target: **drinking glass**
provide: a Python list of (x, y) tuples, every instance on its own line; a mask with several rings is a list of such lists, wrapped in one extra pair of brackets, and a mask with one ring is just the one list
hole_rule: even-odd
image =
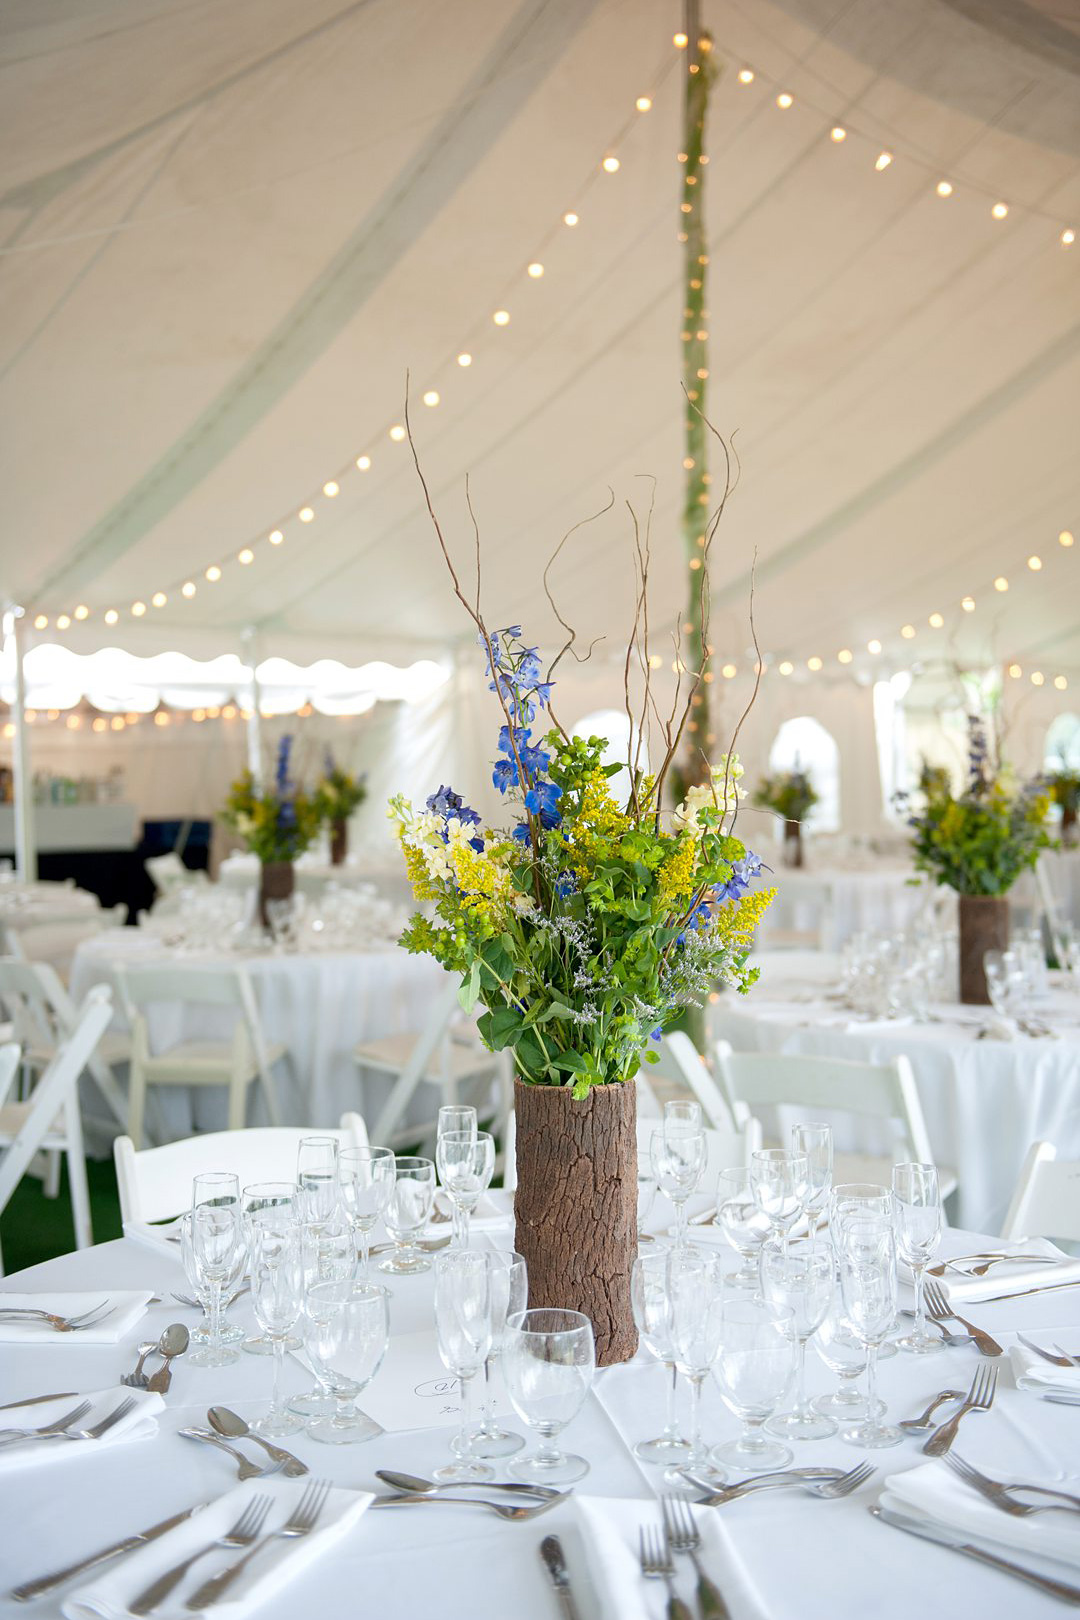
[(492, 1344), (492, 1299), (490, 1258), (488, 1252), (463, 1249), (437, 1255), (435, 1265), (435, 1318), (439, 1353), (444, 1365), (459, 1381), (461, 1397), (461, 1421), (456, 1443), (452, 1448), (458, 1460), (434, 1470), (433, 1478), (442, 1483), (466, 1483), (493, 1479), (495, 1470), (471, 1454), (469, 1429), (470, 1385), (486, 1361)]
[(299, 1320), (304, 1298), (301, 1235), (296, 1226), (275, 1228), (266, 1224), (253, 1227), (251, 1242), (251, 1267), (252, 1301), (256, 1319), (273, 1344), (275, 1365), (271, 1410), (253, 1426), (261, 1434), (271, 1438), (292, 1435), (303, 1426), (302, 1419), (288, 1410), (283, 1401), (282, 1383), (286, 1339)]
[(665, 1124), (669, 1122), (680, 1123), (701, 1129), (703, 1123), (701, 1106), (697, 1101), (686, 1099), (673, 1099), (665, 1102), (663, 1106), (663, 1120)]
[(380, 1270), (394, 1274), (415, 1274), (430, 1270), (430, 1261), (416, 1246), (415, 1239), (424, 1229), (430, 1216), (435, 1192), (435, 1165), (430, 1159), (398, 1154), (395, 1158), (395, 1177), (384, 1215), (385, 1228), (396, 1247), (380, 1264)]
[(789, 1308), (793, 1315), (793, 1331), (798, 1345), (795, 1406), (792, 1411), (771, 1417), (766, 1425), (769, 1432), (786, 1439), (811, 1440), (825, 1438), (835, 1433), (838, 1425), (831, 1418), (816, 1411), (807, 1397), (805, 1383), (806, 1346), (826, 1317), (834, 1293), (835, 1267), (831, 1250), (810, 1242), (804, 1245), (792, 1245), (786, 1254), (781, 1248), (767, 1245), (761, 1254), (761, 1281), (765, 1300), (774, 1306)]
[(786, 1393), (794, 1371), (795, 1353), (794, 1318), (792, 1310), (771, 1305), (761, 1299), (725, 1302), (721, 1311), (721, 1349), (714, 1371), (724, 1402), (745, 1427), (741, 1437), (713, 1448), (716, 1461), (747, 1471), (771, 1471), (785, 1467), (793, 1458), (790, 1449), (764, 1436), (763, 1427)]
[(791, 1228), (805, 1207), (809, 1192), (809, 1164), (806, 1154), (782, 1149), (764, 1149), (752, 1152), (750, 1168), (750, 1182), (758, 1207), (768, 1220), (786, 1254)]
[(723, 1277), (718, 1259), (688, 1249), (674, 1249), (667, 1256), (666, 1283), (669, 1302), (672, 1352), (677, 1369), (689, 1383), (691, 1394), (690, 1449), (682, 1460), (682, 1466), (705, 1478), (716, 1477), (709, 1463), (710, 1449), (701, 1439), (700, 1396), (705, 1379), (715, 1362), (720, 1347)]
[(393, 1188), (395, 1171), (395, 1154), (388, 1148), (367, 1146), (340, 1150), (339, 1159), (339, 1179), (342, 1201), (353, 1231), (360, 1235), (361, 1251), (360, 1280), (367, 1282), (370, 1268), (370, 1233), (385, 1211)]
[(645, 1232), (645, 1226), (655, 1200), (657, 1188), (651, 1169), (643, 1165), (639, 1160), (637, 1175), (637, 1198), (636, 1231), (638, 1245), (652, 1241), (651, 1235)]
[(439, 1107), (437, 1122), (437, 1140), (445, 1134), (468, 1131), (475, 1135), (478, 1125), (477, 1109), (470, 1105), (447, 1104)]
[(356, 1404), (357, 1397), (380, 1369), (389, 1343), (389, 1292), (382, 1286), (349, 1280), (317, 1282), (308, 1288), (305, 1299), (305, 1349), (320, 1380), (333, 1392), (333, 1413), (308, 1426), (308, 1434), (314, 1439), (333, 1444), (357, 1443), (373, 1438), (382, 1431)]
[(706, 1140), (702, 1126), (687, 1117), (665, 1118), (662, 1128), (653, 1131), (651, 1139), (651, 1161), (657, 1187), (674, 1205), (676, 1212), (675, 1248), (686, 1247), (687, 1201), (698, 1185), (705, 1166), (707, 1154)]
[(238, 1178), (233, 1173), (209, 1172), (194, 1177), (193, 1185), (190, 1236), (193, 1263), (210, 1305), (207, 1343), (203, 1348), (195, 1351), (190, 1358), (192, 1365), (212, 1367), (227, 1366), (238, 1360), (238, 1353), (223, 1343), (221, 1335), (222, 1303), (225, 1288), (236, 1271), (243, 1252), (245, 1239), (240, 1206)]
[(871, 1215), (851, 1219), (843, 1232), (838, 1253), (843, 1309), (856, 1337), (867, 1347), (867, 1417), (842, 1432), (841, 1439), (864, 1448), (881, 1448), (897, 1444), (902, 1437), (899, 1428), (883, 1424), (876, 1414), (876, 1365), (878, 1349), (895, 1322), (897, 1299), (896, 1242), (891, 1219)]
[(805, 1204), (811, 1241), (816, 1238), (828, 1201), (832, 1185), (833, 1167), (833, 1140), (831, 1127), (825, 1123), (811, 1122), (797, 1125), (792, 1128), (792, 1152), (806, 1154), (809, 1169), (808, 1190)]
[(509, 1463), (508, 1470), (516, 1479), (531, 1483), (568, 1483), (584, 1477), (590, 1466), (583, 1457), (560, 1452), (555, 1439), (578, 1413), (591, 1387), (595, 1368), (595, 1347), (592, 1323), (581, 1312), (537, 1307), (509, 1320), (503, 1355), (504, 1377), (510, 1398), (521, 1419), (541, 1437), (537, 1451)]
[(297, 1172), (298, 1206), (301, 1220), (307, 1223), (325, 1223), (331, 1219), (340, 1197), (338, 1178), (339, 1144), (337, 1137), (311, 1136), (301, 1139), (298, 1148)]
[(924, 1299), (924, 1273), (939, 1245), (942, 1231), (942, 1211), (936, 1168), (930, 1164), (908, 1163), (894, 1166), (892, 1174), (894, 1221), (898, 1254), (911, 1268), (915, 1281), (915, 1315), (912, 1331), (895, 1341), (900, 1349), (916, 1354), (937, 1353), (945, 1348), (943, 1339), (926, 1330)]
[[(191, 1332), (191, 1344), (197, 1348), (207, 1344), (210, 1339), (210, 1322), (211, 1296), (196, 1262), (192, 1245), (192, 1212), (187, 1210), (180, 1220), (179, 1229), (181, 1261), (190, 1289), (203, 1310), (203, 1319)], [(236, 1344), (245, 1339), (244, 1329), (227, 1320), (227, 1306), (223, 1299), (221, 1317), (219, 1325), (219, 1342), (224, 1345)], [(225, 1283), (222, 1296), (230, 1294), (245, 1273), (247, 1265), (247, 1246), (241, 1246), (237, 1254), (234, 1270)]]
[(718, 1179), (716, 1213), (717, 1222), (727, 1241), (743, 1261), (738, 1270), (726, 1279), (728, 1287), (758, 1291), (760, 1287), (759, 1258), (762, 1246), (769, 1234), (770, 1225), (757, 1203), (750, 1182), (750, 1170), (741, 1166), (721, 1169)]
[(667, 1282), (667, 1250), (636, 1258), (631, 1275), (631, 1295), (634, 1320), (645, 1348), (663, 1365), (667, 1392), (666, 1425), (659, 1437), (638, 1442), (634, 1447), (635, 1455), (643, 1462), (675, 1467), (684, 1463), (690, 1447), (688, 1441), (680, 1434), (676, 1417), (676, 1401), (678, 1378), (671, 1333), (671, 1313)]
[(492, 1179), (495, 1160), (495, 1144), (492, 1135), (486, 1131), (465, 1131), (446, 1132), (437, 1139), (436, 1160), (441, 1186), (451, 1200), (453, 1212), (453, 1245), (460, 1248), (467, 1248), (469, 1240), (469, 1218)]
[[(815, 1411), (836, 1418), (849, 1419), (868, 1412), (865, 1396), (856, 1389), (856, 1382), (866, 1370), (867, 1358), (866, 1346), (857, 1339), (844, 1311), (837, 1264), (833, 1255), (834, 1284), (830, 1306), (814, 1338), (814, 1348), (825, 1366), (838, 1376), (839, 1386), (833, 1393), (817, 1397), (812, 1403)], [(885, 1410), (883, 1402), (877, 1400), (874, 1415), (881, 1415)]]
[[(258, 1222), (288, 1226), (296, 1217), (297, 1190), (295, 1182), (263, 1182), (250, 1184), (244, 1187), (241, 1200), (247, 1237), (249, 1244), (253, 1225)], [(242, 1348), (246, 1353), (261, 1355), (273, 1355), (273, 1343), (262, 1334), (245, 1337)], [(285, 1348), (290, 1351), (300, 1348), (301, 1340), (298, 1336), (290, 1336)]]
[[(340, 1206), (327, 1223), (309, 1222), (299, 1224), (305, 1312), (307, 1298), (311, 1290), (320, 1283), (350, 1283), (355, 1279), (356, 1253), (352, 1230)], [(336, 1393), (332, 1380), (327, 1379), (315, 1358), (311, 1358), (316, 1381), (313, 1386), (291, 1397), (287, 1404), (290, 1411), (305, 1417), (327, 1417), (335, 1411)], [(304, 1329), (304, 1342), (306, 1347), (308, 1330)]]
[(872, 1217), (892, 1219), (892, 1195), (889, 1189), (882, 1184), (860, 1183), (843, 1183), (833, 1188), (829, 1198), (829, 1216), (830, 1236), (834, 1249), (838, 1252), (844, 1228), (851, 1220)]
[(500, 1428), (495, 1419), (491, 1382), (493, 1368), (502, 1353), (505, 1344), (508, 1319), (522, 1313), (527, 1307), (527, 1274), (525, 1258), (513, 1250), (497, 1250), (490, 1253), (492, 1301), (492, 1337), (490, 1350), (484, 1364), (484, 1399), (481, 1410), (481, 1424), (471, 1437), (471, 1454), (485, 1458), (508, 1456), (521, 1449), (525, 1443), (524, 1437), (514, 1432)]

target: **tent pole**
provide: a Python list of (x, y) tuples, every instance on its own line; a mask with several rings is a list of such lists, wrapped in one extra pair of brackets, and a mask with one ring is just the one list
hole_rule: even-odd
[(34, 812), (28, 725), (26, 718), (25, 637), (26, 619), (21, 610), (13, 609), (9, 620), (15, 648), (15, 698), (12, 717), (15, 730), (13, 752), (13, 785), (16, 871), (21, 883), (34, 883), (37, 879), (37, 856), (34, 832)]
[(247, 721), (247, 760), (248, 768), (257, 786), (262, 785), (263, 761), (260, 704), (261, 694), (257, 675), (258, 655), (258, 634), (255, 627), (250, 626), (241, 631), (242, 655), (250, 671), (249, 717)]

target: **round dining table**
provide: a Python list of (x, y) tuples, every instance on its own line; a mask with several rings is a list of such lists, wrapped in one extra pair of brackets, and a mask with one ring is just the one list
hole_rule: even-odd
[(757, 935), (760, 947), (768, 950), (782, 936), (801, 934), (816, 938), (822, 949), (839, 950), (856, 934), (889, 935), (909, 929), (928, 904), (928, 884), (914, 873), (909, 862), (897, 862), (886, 857), (868, 857), (857, 865), (813, 864), (799, 870), (780, 867), (763, 872), (759, 881), (762, 888), (776, 886), (779, 891), (762, 919)]
[[(667, 1375), (642, 1349), (634, 1361), (602, 1371), (560, 1440), (589, 1461), (589, 1474), (541, 1518), (510, 1523), (459, 1498), (491, 1494), (476, 1485), (454, 1501), (364, 1512), (346, 1537), (268, 1592), (255, 1611), (261, 1620), (358, 1620), (557, 1620), (563, 1612), (540, 1553), (546, 1536), (560, 1539), (579, 1620), (661, 1620), (668, 1612), (664, 1584), (640, 1580), (635, 1562), (639, 1527), (660, 1528), (661, 1470), (636, 1461), (631, 1447), (662, 1428)], [(1061, 1604), (1003, 1574), (881, 1522), (872, 1515), (883, 1487), (916, 1467), (945, 1468), (922, 1455), (923, 1432), (887, 1450), (865, 1452), (837, 1437), (796, 1444), (797, 1463), (848, 1469), (864, 1460), (875, 1470), (866, 1483), (842, 1500), (818, 1500), (798, 1490), (769, 1491), (718, 1507), (708, 1529), (707, 1572), (725, 1598), (729, 1620), (928, 1620), (1037, 1620), (1063, 1612)], [(48, 1456), (0, 1452), (0, 1616), (102, 1614), (89, 1604), (97, 1581), (126, 1582), (130, 1597), (167, 1565), (164, 1539), (71, 1580), (30, 1606), (8, 1596), (14, 1584), (35, 1580), (235, 1487), (235, 1465), (216, 1448), (182, 1437), (182, 1428), (206, 1425), (210, 1405), (225, 1405), (251, 1422), (266, 1410), (273, 1373), (270, 1359), (241, 1354), (232, 1366), (205, 1370), (181, 1356), (153, 1432), (131, 1441), (54, 1443)], [(996, 1366), (999, 1384), (991, 1408), (964, 1420), (956, 1450), (990, 1476), (1080, 1491), (1080, 1407), (1048, 1404), (1036, 1391), (1016, 1387), (1010, 1356), (1017, 1332), (1080, 1349), (1080, 1286), (965, 1308), (1005, 1351), (991, 1363), (969, 1341), (931, 1356), (894, 1355), (880, 1365), (878, 1387), (891, 1419), (912, 1417), (947, 1386), (965, 1392), (982, 1367)], [(134, 1365), (137, 1347), (178, 1319), (194, 1327), (198, 1314), (170, 1297), (187, 1289), (174, 1245), (126, 1238), (46, 1262), (0, 1283), (0, 1291), (36, 1292), (45, 1303), (71, 1289), (107, 1300), (112, 1290), (144, 1288), (160, 1298), (117, 1344), (90, 1346), (74, 1332), (20, 1347), (18, 1330), (0, 1323), (0, 1389), (5, 1403), (48, 1393), (108, 1392)], [(351, 1492), (390, 1494), (375, 1469), (392, 1469), (427, 1478), (447, 1461), (459, 1411), (439, 1364), (433, 1327), (433, 1274), (379, 1278), (390, 1290), (390, 1352), (360, 1400), (384, 1430), (366, 1443), (326, 1446), (301, 1431), (281, 1442), (318, 1477)], [(703, 1430), (710, 1442), (734, 1439), (739, 1427), (709, 1377), (703, 1393)], [(941, 1254), (962, 1255), (996, 1247), (990, 1238), (949, 1230)], [(814, 1396), (834, 1388), (834, 1377), (810, 1350), (808, 1387)], [(289, 1355), (284, 1386), (290, 1396), (310, 1386), (311, 1372)], [(691, 1565), (678, 1559), (677, 1590), (696, 1615)], [(510, 1247), (513, 1226), (472, 1238), (475, 1246)], [(248, 1332), (255, 1328), (248, 1295), (231, 1307), (231, 1318)], [(175, 1599), (157, 1612), (165, 1620), (190, 1613)], [(1080, 1587), (1080, 1560), (1055, 1575)], [(239, 1443), (252, 1462), (270, 1466), (256, 1446)], [(1065, 1511), (1046, 1518), (1073, 1527)], [(503, 1423), (521, 1429), (512, 1408)]]

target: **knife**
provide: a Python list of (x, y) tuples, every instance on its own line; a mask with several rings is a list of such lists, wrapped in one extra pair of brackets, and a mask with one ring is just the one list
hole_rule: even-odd
[(1055, 1291), (1080, 1285), (1080, 1278), (1067, 1282), (1037, 1286), (985, 1298), (979, 1301), (978, 1304), (1006, 1301), (1032, 1295)]
[(72, 1399), (76, 1397), (76, 1392), (63, 1392), (56, 1394), (48, 1394), (25, 1398), (0, 1406), (0, 1412), (23, 1406), (37, 1404), (54, 1400)]
[(580, 1620), (579, 1612), (573, 1598), (567, 1569), (560, 1540), (557, 1535), (547, 1535), (541, 1543), (539, 1550), (555, 1591), (559, 1598), (567, 1620)]
[(136, 1533), (74, 1564), (54, 1573), (23, 1584), (13, 1589), (9, 1595), (16, 1601), (27, 1601), (44, 1594), (78, 1574), (157, 1539), (198, 1512), (205, 1504), (199, 1503), (142, 1532)]
[(959, 1552), (1002, 1572), (1007, 1573), (1030, 1584), (1061, 1601), (1074, 1605), (1080, 1605), (1080, 1588), (1046, 1577), (1027, 1567), (1005, 1560), (972, 1543), (964, 1541), (959, 1533), (950, 1531), (943, 1526), (923, 1520), (914, 1520), (880, 1504), (869, 1507), (869, 1512), (877, 1519), (903, 1531)]

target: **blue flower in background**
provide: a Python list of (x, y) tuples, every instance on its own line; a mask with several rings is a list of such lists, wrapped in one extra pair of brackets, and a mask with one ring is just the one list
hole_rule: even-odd
[(289, 770), (292, 741), (291, 735), (285, 734), (279, 741), (275, 773), (275, 784), (278, 795), (283, 795), (287, 792), (289, 785)]

